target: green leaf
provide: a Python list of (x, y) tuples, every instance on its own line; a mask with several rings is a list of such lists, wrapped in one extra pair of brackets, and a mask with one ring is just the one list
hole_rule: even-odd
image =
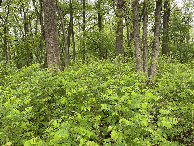
[(24, 146), (31, 146), (31, 145), (30, 141), (26, 141), (24, 144)]

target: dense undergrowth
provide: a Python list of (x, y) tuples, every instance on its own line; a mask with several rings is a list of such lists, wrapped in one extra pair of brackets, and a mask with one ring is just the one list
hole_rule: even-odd
[(141, 75), (136, 73), (134, 63), (122, 63), (106, 61), (102, 62), (96, 62), (94, 61), (84, 65), (80, 64), (75, 65), (61, 72), (51, 74), (48, 70), (42, 69), (36, 64), (30, 67), (24, 68), (19, 70), (1, 63), (0, 70), (0, 145), (23, 145), (27, 146), (34, 145), (88, 145), (92, 146), (99, 145), (165, 145), (192, 145), (193, 141), (193, 104), (194, 74), (193, 63), (188, 64), (183, 64), (161, 59), (159, 63), (159, 70), (155, 85), (148, 85), (148, 79)]

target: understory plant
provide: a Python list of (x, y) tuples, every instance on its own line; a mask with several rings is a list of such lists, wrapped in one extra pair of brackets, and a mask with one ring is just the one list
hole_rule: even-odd
[(92, 146), (99, 145), (191, 145), (193, 141), (193, 114), (192, 104), (193, 97), (194, 81), (193, 77), (194, 71), (192, 67), (186, 64), (182, 64), (168, 60), (161, 59), (159, 65), (159, 73), (157, 77), (155, 85), (149, 85), (149, 79), (140, 74), (136, 73), (134, 64), (117, 62), (103, 61), (91, 61), (90, 64), (78, 64), (70, 67), (61, 72), (56, 71), (52, 73), (48, 70), (43, 69), (37, 64), (11, 72), (3, 78), (0, 87), (0, 145), (22, 145), (26, 146), (33, 145), (88, 145)]

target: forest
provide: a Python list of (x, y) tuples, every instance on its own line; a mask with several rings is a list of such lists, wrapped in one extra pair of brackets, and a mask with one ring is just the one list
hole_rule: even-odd
[(194, 142), (194, 43), (194, 1), (190, 0), (0, 0), (0, 129), (0, 145), (7, 146), (105, 146), (192, 146)]

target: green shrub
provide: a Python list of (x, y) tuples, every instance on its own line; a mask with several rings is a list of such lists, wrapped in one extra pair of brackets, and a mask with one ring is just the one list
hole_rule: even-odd
[(190, 66), (168, 61), (161, 60), (159, 66), (159, 71), (156, 85), (147, 85), (148, 79), (134, 71), (135, 66), (132, 64), (104, 61), (100, 62), (91, 62), (91, 64), (80, 65), (78, 64), (70, 67), (63, 72), (53, 73), (49, 73), (49, 70), (42, 70), (39, 65), (35, 65), (15, 71), (15, 74), (9, 74), (3, 79), (3, 83), (0, 87), (0, 144), (3, 145), (67, 145), (127, 145), (180, 145), (192, 143), (192, 109), (193, 87), (194, 82), (192, 76), (194, 71)]

